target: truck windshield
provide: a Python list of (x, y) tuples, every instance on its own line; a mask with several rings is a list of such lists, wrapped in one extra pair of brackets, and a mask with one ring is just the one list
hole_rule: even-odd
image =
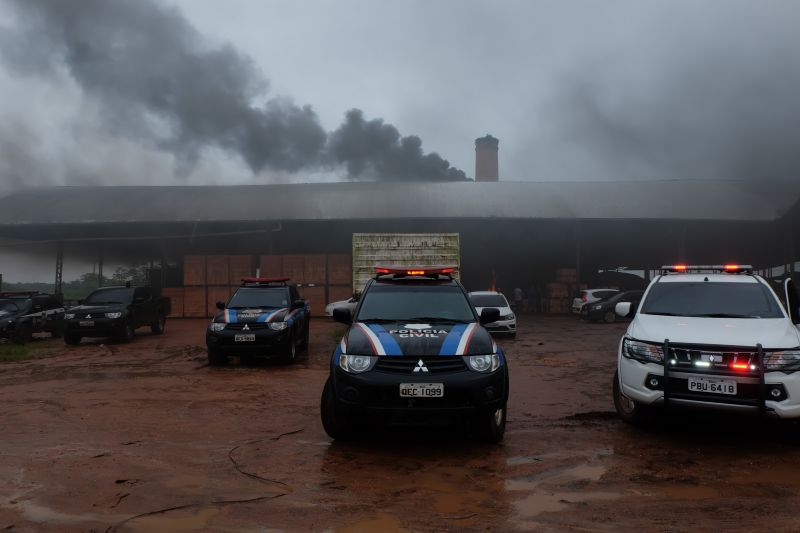
[(286, 288), (276, 287), (274, 288), (241, 288), (237, 290), (228, 303), (227, 307), (232, 309), (235, 308), (281, 308), (288, 307), (289, 303), (288, 298), (288, 292)]
[(87, 296), (82, 303), (87, 304), (106, 304), (110, 303), (129, 304), (133, 301), (134, 288), (122, 288), (112, 288), (96, 290)]
[(781, 318), (785, 316), (775, 298), (769, 289), (760, 283), (704, 282), (664, 282), (653, 285), (639, 312), (644, 314), (674, 316), (720, 318)]
[(432, 322), (437, 320), (455, 322), (475, 322), (475, 317), (467, 299), (459, 287), (451, 285), (379, 285), (372, 285), (362, 297), (362, 302), (357, 321), (365, 322), (384, 321), (405, 321), (416, 320)]
[(5, 314), (14, 313), (19, 311), (19, 307), (13, 302), (8, 300), (0, 300), (0, 316)]
[(478, 294), (469, 296), (475, 307), (508, 307), (509, 305), (504, 296), (499, 294), (482, 295)]

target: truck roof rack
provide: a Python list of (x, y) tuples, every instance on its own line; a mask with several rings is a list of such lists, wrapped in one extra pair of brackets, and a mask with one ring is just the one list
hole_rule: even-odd
[(678, 273), (718, 273), (741, 274), (753, 274), (753, 269), (752, 265), (729, 264), (719, 265), (693, 265), (678, 264), (674, 265), (665, 265), (661, 267), (661, 274), (664, 275)]

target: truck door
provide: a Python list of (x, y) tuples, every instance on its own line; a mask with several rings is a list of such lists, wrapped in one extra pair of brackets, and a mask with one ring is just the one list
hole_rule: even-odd
[(152, 324), (155, 320), (154, 307), (154, 303), (151, 297), (149, 288), (145, 287), (137, 287), (135, 289), (133, 302), (134, 306), (134, 311), (135, 327), (137, 327)]

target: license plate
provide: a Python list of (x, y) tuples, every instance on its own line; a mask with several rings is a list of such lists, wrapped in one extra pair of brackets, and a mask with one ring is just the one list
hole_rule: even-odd
[(95, 324), (95, 322), (93, 321), (80, 321), (79, 324), (82, 327), (93, 327)]
[(443, 397), (444, 391), (444, 387), (442, 383), (404, 383), (399, 386), (400, 397), (413, 398), (438, 398)]
[(255, 334), (236, 334), (234, 337), (234, 341), (237, 342), (251, 342), (255, 341)]
[(688, 378), (688, 390), (692, 392), (697, 392), (730, 395), (737, 395), (737, 385), (736, 381), (719, 379), (703, 378)]

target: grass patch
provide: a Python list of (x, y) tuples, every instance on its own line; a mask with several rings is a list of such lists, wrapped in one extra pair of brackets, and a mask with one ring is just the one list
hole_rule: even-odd
[(30, 346), (26, 344), (21, 344), (8, 343), (4, 344), (0, 344), (0, 362), (10, 362), (26, 360), (33, 357), (33, 352)]

